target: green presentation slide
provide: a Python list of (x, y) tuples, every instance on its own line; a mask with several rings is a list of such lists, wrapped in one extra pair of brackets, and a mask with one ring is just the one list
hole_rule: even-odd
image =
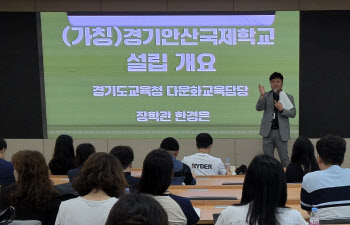
[(260, 94), (258, 88), (259, 84), (264, 85), (266, 90), (270, 92), (269, 76), (276, 71), (282, 73), (284, 77), (283, 90), (294, 96), (298, 116), (290, 120), (291, 137), (298, 137), (299, 83), (299, 12), (277, 12), (268, 13), (248, 13), (217, 15), (118, 15), (78, 14), (59, 12), (40, 13), (41, 17), (44, 72), (48, 138), (55, 138), (61, 134), (69, 134), (76, 138), (164, 138), (170, 136), (177, 138), (194, 138), (198, 133), (208, 132), (215, 138), (259, 138), (260, 123), (263, 113), (256, 111), (255, 106)]

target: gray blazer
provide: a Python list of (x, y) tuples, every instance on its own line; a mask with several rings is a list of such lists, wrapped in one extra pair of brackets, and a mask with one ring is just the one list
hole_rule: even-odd
[[(264, 111), (263, 117), (261, 121), (260, 133), (258, 133), (264, 137), (268, 137), (268, 136), (270, 132), (273, 118), (274, 108), (273, 92), (272, 90), (268, 92), (265, 92), (264, 96), (261, 100), (260, 96), (258, 102), (257, 100), (256, 109), (258, 111)], [(278, 112), (277, 114), (278, 118), (280, 135), (282, 140), (287, 142), (290, 138), (290, 136), (289, 117), (294, 118), (296, 114), (294, 99), (292, 95), (287, 94), (288, 97), (292, 104), (295, 107), (289, 110), (285, 109), (284, 108), (282, 113)]]

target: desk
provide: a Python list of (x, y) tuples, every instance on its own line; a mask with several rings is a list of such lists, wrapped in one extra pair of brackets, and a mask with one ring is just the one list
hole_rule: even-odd
[[(226, 205), (220, 204), (223, 202), (217, 201), (218, 202), (211, 201), (213, 202), (207, 202), (203, 205), (200, 203), (193, 203), (193, 206), (201, 209), (201, 213), (200, 220), (197, 224), (213, 224), (213, 214), (216, 213), (221, 213), (225, 208), (229, 206), (230, 205)], [(301, 209), (300, 204), (301, 203), (297, 204), (287, 204), (288, 207), (298, 210), (306, 221), (308, 221), (309, 217), (309, 216), (307, 212)]]
[(142, 169), (131, 169), (131, 175), (135, 177), (141, 177), (142, 171)]
[(49, 176), (54, 185), (57, 185), (67, 183), (69, 182), (69, 179), (67, 175), (51, 175)]
[[(168, 190), (173, 194), (181, 196), (190, 198), (191, 197), (199, 197), (201, 196), (206, 197), (210, 196), (225, 197), (237, 197), (238, 200), (240, 200), (242, 195), (242, 191), (243, 185), (232, 185), (210, 186), (204, 186), (206, 185), (201, 186), (197, 185), (193, 186), (187, 185), (180, 186), (170, 186)], [(300, 198), (301, 184), (288, 184), (287, 197), (287, 203), (290, 204), (295, 203), (300, 205)], [(226, 200), (228, 205), (234, 204), (233, 201), (235, 200)]]
[(196, 180), (197, 182), (196, 186), (197, 185), (210, 185), (214, 186), (217, 185), (221, 185), (228, 182), (231, 183), (239, 183), (243, 184), (245, 176), (246, 175), (219, 175), (215, 176), (197, 176)]

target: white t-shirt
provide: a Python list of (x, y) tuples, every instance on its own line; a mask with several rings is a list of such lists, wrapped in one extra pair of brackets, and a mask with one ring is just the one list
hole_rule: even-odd
[[(246, 218), (248, 212), (249, 204), (241, 206), (230, 206), (225, 209), (220, 215), (216, 223), (216, 225), (247, 225)], [(293, 209), (285, 208), (279, 208), (279, 216), (278, 214), (279, 221), (281, 225), (307, 225), (308, 223), (304, 220), (299, 211)]]
[(206, 153), (196, 153), (196, 154), (189, 156), (186, 157), (181, 161), (190, 167), (192, 172), (193, 171), (194, 171), (196, 176), (197, 175), (224, 175), (226, 174), (226, 170), (224, 165), (221, 159), (216, 157), (214, 157)]
[(111, 207), (116, 203), (118, 199), (114, 197), (106, 200), (100, 201), (95, 201), (87, 200), (81, 197), (76, 197), (78, 198), (68, 200), (61, 203), (58, 213), (56, 218), (55, 225), (104, 225), (106, 221), (109, 214)]

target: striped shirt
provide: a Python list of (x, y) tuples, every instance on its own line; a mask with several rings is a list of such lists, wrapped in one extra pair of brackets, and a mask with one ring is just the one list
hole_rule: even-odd
[(310, 212), (313, 207), (318, 208), (319, 215), (321, 220), (346, 219), (350, 218), (350, 169), (343, 169), (337, 165), (333, 165), (327, 169), (306, 174), (303, 179), (301, 193), (301, 208)]

